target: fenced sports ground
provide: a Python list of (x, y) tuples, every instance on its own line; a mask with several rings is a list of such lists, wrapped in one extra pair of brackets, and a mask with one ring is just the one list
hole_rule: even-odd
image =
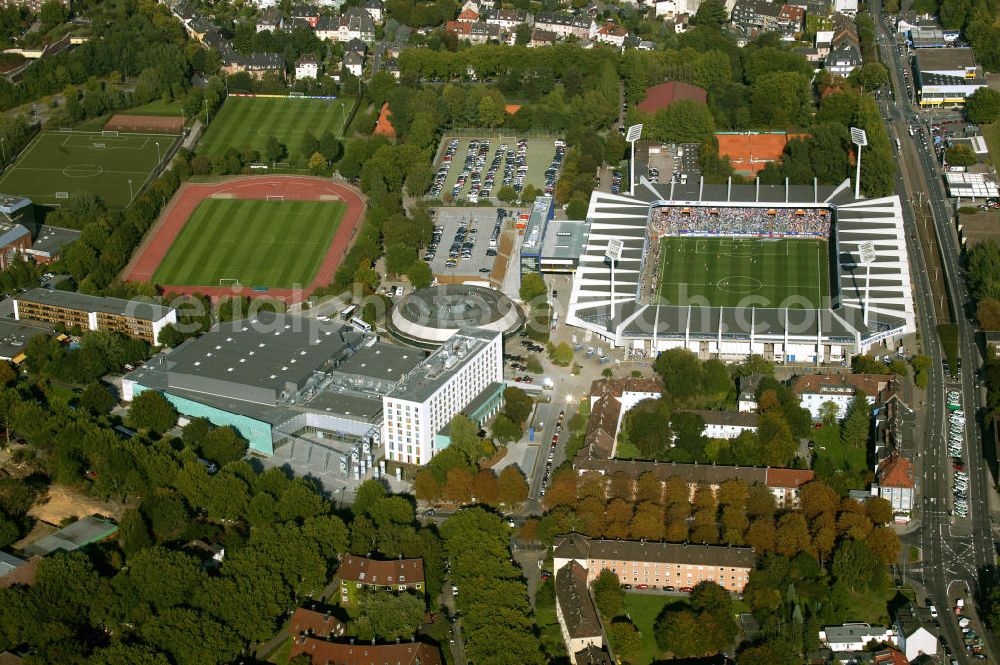
[(816, 239), (783, 240), (691, 237), (665, 237), (660, 240), (659, 296), (671, 304), (684, 305), (693, 297), (714, 307), (763, 307), (822, 308), (830, 295), (828, 241)]
[(183, 294), (198, 293), (215, 298), (234, 295), (265, 296), (281, 299), (289, 303), (307, 298), (316, 288), (328, 285), (355, 238), (364, 214), (364, 200), (358, 191), (351, 186), (324, 178), (272, 175), (230, 178), (208, 183), (184, 183), (174, 195), (122, 274), (125, 280), (157, 283), (166, 293)]
[(141, 190), (146, 181), (170, 151), (180, 136), (172, 134), (139, 134), (135, 133), (53, 131), (40, 133), (22, 152), (0, 177), (0, 193), (27, 196), (37, 203), (51, 205), (65, 204), (76, 193), (88, 193), (99, 196), (112, 209), (124, 208)]
[(260, 288), (304, 286), (311, 283), (342, 219), (346, 206), (340, 201), (278, 200), (205, 199), (199, 204), (172, 245), (154, 274), (153, 281), (159, 284), (209, 286), (239, 285)]
[(355, 101), (348, 99), (319, 99), (299, 97), (246, 97), (230, 95), (211, 122), (196, 151), (199, 154), (211, 157), (222, 154), (230, 148), (241, 149), (248, 147), (259, 151), (262, 162), (265, 158), (265, 147), (268, 137), (273, 136), (287, 148), (286, 164), (295, 168), (306, 167), (309, 156), (302, 151), (305, 132), (310, 132), (318, 139), (328, 128), (339, 138)]

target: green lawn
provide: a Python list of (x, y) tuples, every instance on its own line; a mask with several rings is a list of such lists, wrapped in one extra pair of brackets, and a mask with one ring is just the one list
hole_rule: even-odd
[(309, 156), (302, 152), (303, 135), (308, 131), (318, 138), (328, 129), (339, 136), (354, 100), (331, 99), (277, 98), (254, 98), (229, 96), (217, 116), (213, 118), (197, 149), (197, 153), (212, 156), (222, 154), (228, 149), (250, 147), (261, 153), (263, 159), (267, 139), (272, 135), (285, 146), (288, 154), (284, 161), (293, 166), (305, 166)]
[(661, 240), (659, 295), (670, 304), (703, 303), (719, 307), (761, 307), (820, 308), (829, 296), (829, 259), (826, 241), (817, 239), (767, 240), (727, 238), (707, 238), (665, 237)]
[(72, 195), (83, 192), (98, 195), (113, 209), (124, 208), (130, 199), (130, 180), (132, 195), (138, 194), (144, 182), (157, 165), (160, 157), (167, 154), (178, 137), (169, 135), (123, 133), (118, 136), (105, 136), (98, 132), (41, 132), (22, 152), (17, 159), (0, 177), (0, 191), (6, 194), (27, 196), (37, 204), (64, 204)]
[(981, 129), (988, 148), (990, 161), (996, 166), (1000, 164), (1000, 121), (998, 121), (987, 125), (983, 125)]
[(678, 603), (684, 604), (684, 600), (677, 596), (635, 593), (626, 593), (625, 603), (628, 614), (634, 624), (640, 632), (642, 648), (640, 657), (635, 665), (645, 665), (654, 661), (662, 655), (656, 643), (654, 635), (654, 626), (656, 618), (667, 605)]
[(154, 274), (153, 282), (163, 285), (219, 286), (221, 280), (237, 280), (245, 287), (289, 287), (310, 285), (330, 245), (346, 206), (338, 202), (207, 199), (197, 207)]
[[(552, 162), (555, 155), (554, 139), (527, 139), (527, 173), (523, 185), (534, 185), (541, 195), (545, 193), (545, 172)], [(469, 145), (473, 138), (460, 138), (457, 151), (453, 157), (452, 164), (440, 196), (450, 194), (463, 170)], [(483, 181), (496, 152), (502, 144), (506, 144), (508, 151), (512, 150), (516, 151), (518, 139), (515, 135), (491, 136), (484, 135), (476, 138), (491, 140), (483, 172)], [(495, 183), (490, 196), (494, 199), (502, 184), (506, 159), (505, 155), (496, 174)], [(468, 178), (458, 198), (468, 197), (472, 181)], [(453, 137), (445, 136), (442, 140), (442, 145), (447, 146)], [(442, 167), (443, 162), (435, 164), (435, 169)]]
[(124, 115), (138, 115), (161, 116), (177, 117), (183, 115), (181, 104), (179, 101), (165, 102), (158, 100), (144, 105), (121, 111), (119, 112)]

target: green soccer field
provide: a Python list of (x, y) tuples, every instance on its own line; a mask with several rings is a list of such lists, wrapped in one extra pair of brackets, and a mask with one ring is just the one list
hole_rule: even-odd
[(153, 281), (159, 285), (194, 286), (224, 286), (237, 282), (244, 287), (288, 288), (310, 284), (329, 248), (346, 206), (339, 202), (206, 199), (196, 209), (175, 240), (153, 276)]
[(65, 204), (73, 194), (88, 193), (100, 196), (112, 210), (126, 207), (131, 195), (138, 194), (151, 172), (155, 170), (161, 158), (166, 156), (179, 137), (173, 135), (120, 133), (116, 136), (93, 132), (41, 132), (22, 152), (17, 159), (0, 177), (0, 193), (25, 196), (40, 204)]
[(266, 140), (272, 135), (287, 149), (287, 155), (283, 161), (294, 167), (305, 167), (309, 156), (304, 153), (302, 147), (304, 134), (309, 131), (318, 139), (328, 128), (339, 137), (354, 100), (328, 99), (240, 97), (229, 96), (217, 116), (213, 118), (196, 151), (209, 157), (221, 154), (230, 148), (241, 149), (245, 147), (256, 149), (264, 160)]
[(710, 306), (729, 307), (782, 307), (798, 309), (823, 307), (829, 296), (829, 262), (827, 241), (814, 239), (778, 240), (667, 237), (661, 239), (659, 268), (659, 297), (672, 304), (689, 304), (692, 298), (707, 301)]

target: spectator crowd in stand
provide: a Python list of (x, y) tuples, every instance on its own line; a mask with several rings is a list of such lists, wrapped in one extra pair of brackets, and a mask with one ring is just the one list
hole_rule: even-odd
[(683, 207), (662, 207), (653, 211), (650, 232), (653, 241), (663, 236), (680, 235), (703, 235), (769, 237), (800, 236), (829, 237), (831, 213), (824, 209), (687, 206)]

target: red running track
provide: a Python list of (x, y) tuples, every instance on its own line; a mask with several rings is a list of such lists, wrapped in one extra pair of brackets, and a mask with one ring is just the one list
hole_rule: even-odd
[(337, 200), (346, 203), (346, 210), (329, 248), (311, 284), (303, 290), (276, 288), (259, 291), (247, 287), (171, 285), (159, 285), (163, 292), (181, 295), (202, 294), (215, 299), (224, 296), (244, 295), (254, 297), (265, 296), (280, 299), (290, 304), (304, 300), (316, 289), (329, 284), (351, 245), (360, 227), (364, 210), (364, 200), (355, 188), (323, 178), (300, 176), (253, 176), (238, 178), (216, 183), (184, 183), (166, 208), (161, 221), (153, 228), (126, 272), (125, 280), (149, 282), (175, 240), (199, 204), (207, 198), (223, 195), (231, 198), (253, 200), (282, 195), (285, 200)]

